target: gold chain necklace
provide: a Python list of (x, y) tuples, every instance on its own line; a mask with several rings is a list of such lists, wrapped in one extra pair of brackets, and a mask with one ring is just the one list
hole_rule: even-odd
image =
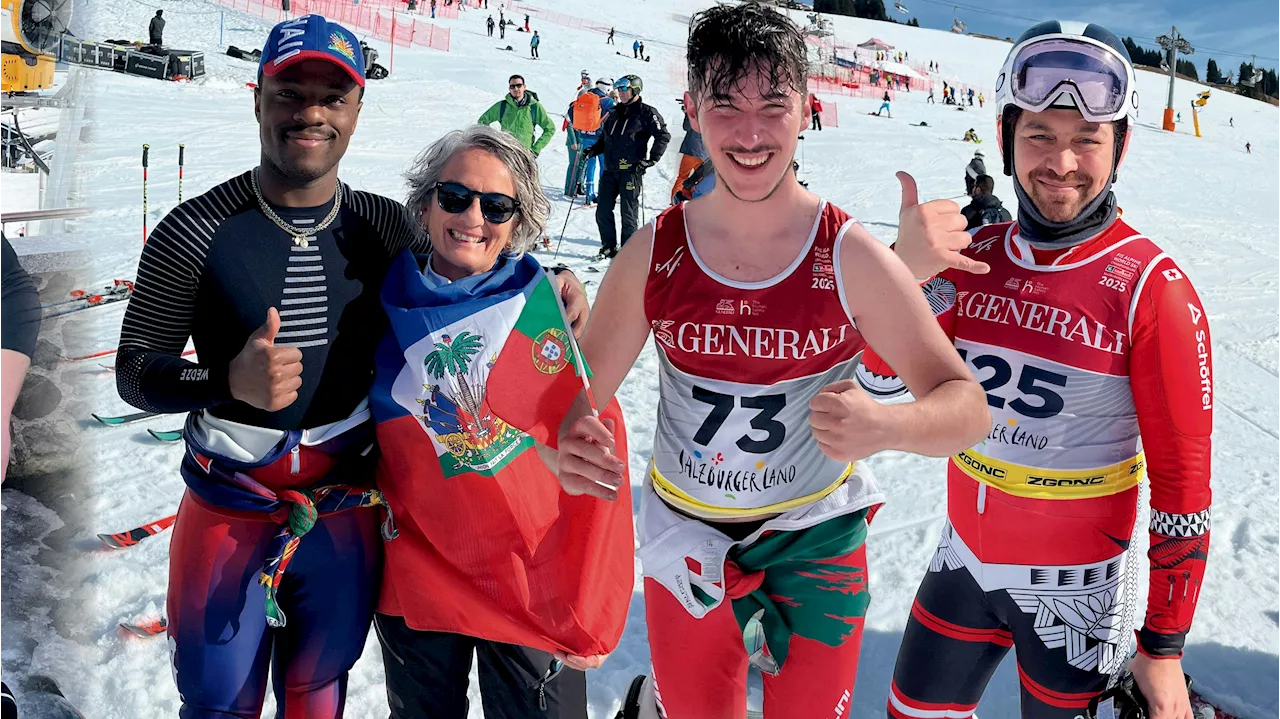
[(255, 168), (251, 176), (251, 184), (260, 209), (265, 216), (292, 237), (294, 244), (304, 248), (309, 247), (310, 242), (316, 239), (315, 235), (324, 230), (335, 221), (339, 213), (341, 205), (341, 185), (339, 181), (335, 190), (333, 206), (330, 212), (318, 225), (301, 232), (291, 224), (283, 220), (272, 210), (262, 194), (258, 180), (258, 169)]

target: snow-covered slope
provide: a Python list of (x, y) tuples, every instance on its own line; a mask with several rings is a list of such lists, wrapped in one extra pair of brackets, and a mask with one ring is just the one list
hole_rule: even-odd
[[(1196, 283), (1215, 333), (1217, 407), (1214, 468), (1214, 538), (1208, 573), (1184, 665), (1207, 694), (1245, 717), (1277, 715), (1277, 524), (1277, 242), (1277, 108), (1217, 92), (1201, 118), (1203, 138), (1191, 136), (1189, 121), (1172, 134), (1158, 130), (1166, 79), (1139, 73), (1144, 110), (1116, 189), (1127, 220), (1175, 257)], [(687, 20), (700, 1), (543, 0), (541, 7), (617, 25), (618, 45), (608, 45), (600, 33), (538, 22), (541, 60), (528, 59), (527, 35), (511, 31), (504, 42), (485, 36), (483, 10), (436, 22), (452, 28), (452, 51), (396, 48), (393, 76), (370, 84), (356, 135), (342, 164), (342, 178), (354, 187), (403, 198), (402, 174), (414, 156), (442, 133), (471, 122), (504, 93), (509, 73), (521, 72), (551, 113), (567, 109), (581, 69), (608, 78), (635, 72), (645, 80), (645, 98), (667, 118), (677, 137), (667, 157), (647, 178), (645, 211), (650, 219), (663, 209), (674, 176)], [(186, 198), (257, 164), (258, 142), (252, 107), (253, 64), (225, 57), (217, 46), (221, 19), (227, 43), (260, 47), (270, 26), (205, 3), (168, 1), (96, 0), (86, 5), (85, 31), (96, 38), (141, 36), (154, 4), (166, 8), (166, 39), (174, 46), (206, 49), (209, 77), (192, 84), (165, 83), (102, 72), (89, 84), (91, 141), (81, 152), (80, 175), (100, 211), (76, 227), (94, 237), (102, 280), (133, 276), (141, 246), (141, 145), (150, 143), (149, 226), (177, 203), (177, 144), (186, 144)], [(957, 140), (971, 126), (985, 139), (994, 137), (994, 111), (926, 105), (922, 93), (900, 93), (891, 119), (866, 116), (879, 102), (824, 96), (839, 107), (841, 127), (804, 135), (802, 176), (814, 190), (845, 208), (886, 244), (895, 238), (900, 194), (894, 171), (907, 170), (917, 178), (922, 198), (958, 197), (972, 146)], [(126, 639), (113, 629), (115, 622), (163, 609), (168, 543), (162, 538), (124, 552), (90, 555), (88, 574), (64, 577), (97, 587), (97, 601), (84, 609), (83, 624), (95, 662), (85, 671), (42, 651), (29, 669), (58, 675), (67, 693), (94, 716), (149, 719), (176, 715), (178, 703), (164, 640)], [(936, 543), (945, 504), (942, 461), (887, 452), (871, 460), (890, 497), (869, 542), (872, 597), (852, 716), (880, 716), (911, 599)], [(104, 531), (118, 531), (173, 512), (184, 488), (176, 470), (182, 449), (148, 440), (142, 428), (175, 429), (182, 418), (172, 416), (114, 429), (91, 427), (84, 432), (97, 457), (83, 498)], [(948, 80), (989, 88), (1009, 46), (1005, 43), (848, 18), (833, 18), (837, 36), (853, 44), (875, 36), (909, 52), (914, 62), (938, 61)], [(542, 183), (556, 207), (550, 223), (553, 243), (569, 213), (561, 255), (595, 291), (600, 277), (585, 270), (599, 243), (592, 212), (570, 212), (560, 192), (568, 160), (560, 134), (541, 157)], [(631, 677), (648, 669), (642, 594), (638, 585), (621, 648), (588, 681), (592, 717), (611, 717)], [(634, 448), (631, 473), (638, 484), (655, 421), (656, 357), (647, 347), (620, 393)], [(347, 717), (386, 717), (378, 644), (371, 640), (351, 679)], [(115, 345), (122, 310), (118, 306), (75, 316), (79, 354)], [(985, 719), (1017, 716), (1016, 670), (1006, 660), (978, 710)], [(81, 380), (96, 395), (98, 412), (128, 412), (114, 390), (114, 375), (93, 363), (84, 363)], [(985, 143), (998, 194), (1013, 209), (1012, 184), (998, 170), (998, 149)], [(645, 40), (652, 62), (631, 59), (632, 38)], [(1184, 108), (1201, 86), (1179, 82), (1177, 104)], [(391, 48), (374, 40), (387, 65)]]

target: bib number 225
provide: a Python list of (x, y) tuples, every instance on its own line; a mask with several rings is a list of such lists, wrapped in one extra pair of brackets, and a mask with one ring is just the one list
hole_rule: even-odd
[(758, 410), (750, 421), (750, 428), (766, 433), (764, 439), (755, 439), (749, 433), (739, 437), (734, 444), (744, 452), (760, 454), (772, 452), (782, 444), (786, 433), (786, 426), (774, 418), (786, 406), (786, 396), (782, 394), (741, 397), (716, 392), (694, 385), (692, 392), (693, 399), (711, 405), (712, 409), (695, 434), (693, 440), (699, 444), (707, 447), (737, 405), (744, 409)]

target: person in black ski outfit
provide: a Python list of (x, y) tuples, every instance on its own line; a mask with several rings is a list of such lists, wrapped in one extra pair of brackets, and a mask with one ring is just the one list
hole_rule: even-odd
[(163, 18), (163, 10), (157, 10), (149, 25), (149, 41), (151, 45), (159, 46), (163, 44), (163, 33), (165, 25), (165, 21)]
[(588, 157), (603, 156), (596, 218), (601, 237), (601, 258), (613, 258), (619, 247), (613, 212), (616, 199), (621, 198), (621, 243), (625, 243), (638, 227), (637, 217), (642, 193), (644, 172), (658, 162), (668, 147), (671, 137), (663, 119), (657, 110), (641, 101), (643, 84), (637, 75), (627, 75), (615, 81), (614, 87), (618, 94), (617, 104), (601, 129), (600, 139), (586, 152)]
[(974, 182), (971, 203), (961, 210), (967, 221), (966, 230), (970, 230), (986, 225), (1004, 222), (1010, 222), (1012, 218), (1008, 210), (1004, 208), (1000, 200), (993, 194), (994, 182), (991, 176), (981, 173)]
[(495, 22), (490, 14), (487, 20), (487, 28), (488, 36), (492, 37), (494, 32)]
[(2, 273), (3, 300), (0, 304), (4, 313), (0, 325), (3, 339), (0, 351), (0, 371), (3, 379), (0, 409), (2, 413), (3, 453), (0, 457), (0, 483), (6, 474), (10, 451), (9, 421), (12, 412), (34, 353), (41, 324), (41, 306), (36, 284), (21, 265), (15, 252), (6, 238), (0, 235), (3, 259)]
[(983, 151), (976, 150), (973, 158), (967, 165), (965, 171), (965, 177), (966, 195), (972, 196), (976, 179), (982, 175), (986, 175), (986, 170)]

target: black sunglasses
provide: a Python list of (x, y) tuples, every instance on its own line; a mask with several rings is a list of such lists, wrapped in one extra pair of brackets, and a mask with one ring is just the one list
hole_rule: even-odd
[(508, 89), (517, 89), (525, 86), (523, 85), (525, 84), (510, 84)]
[(519, 201), (507, 195), (499, 193), (480, 193), (460, 183), (454, 182), (438, 182), (432, 189), (436, 194), (438, 206), (443, 210), (451, 214), (461, 214), (471, 207), (474, 198), (479, 197), (481, 212), (487, 221), (494, 224), (503, 224), (511, 220), (520, 207)]

